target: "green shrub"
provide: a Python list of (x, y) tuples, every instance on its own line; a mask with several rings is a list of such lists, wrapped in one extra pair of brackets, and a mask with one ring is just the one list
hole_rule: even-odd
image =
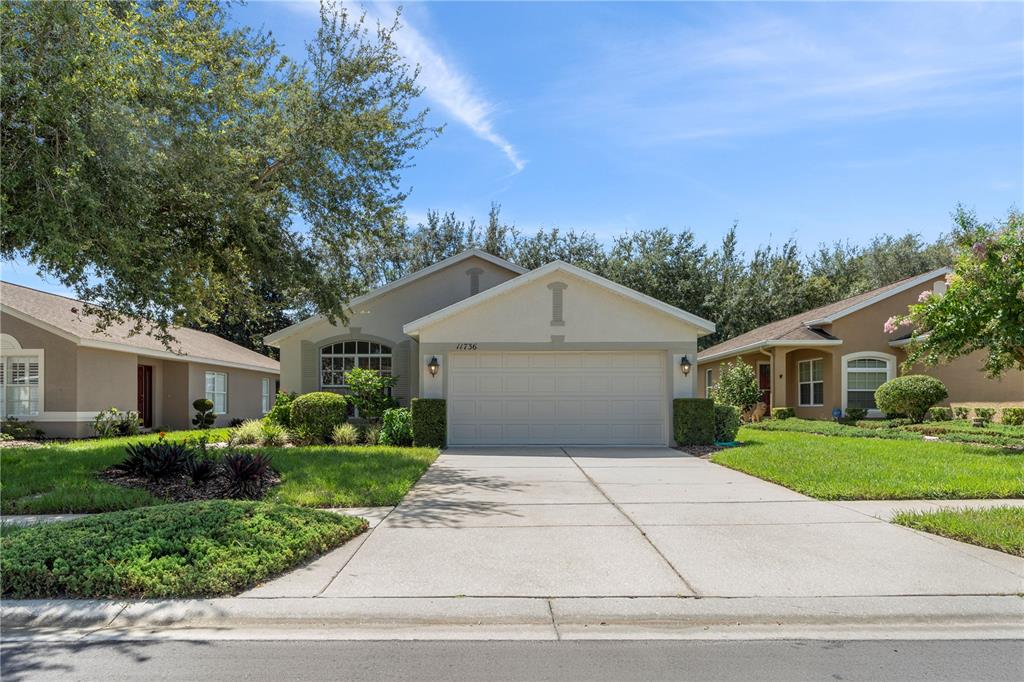
[(92, 425), (96, 435), (101, 438), (107, 438), (138, 435), (141, 424), (139, 413), (134, 411), (122, 411), (114, 406), (100, 412), (95, 416)]
[(442, 399), (416, 398), (411, 401), (411, 412), (413, 437), (415, 445), (422, 446), (442, 447), (446, 444), (447, 436), (446, 411), (446, 401)]
[(1002, 416), (1001, 420), (1004, 425), (1008, 425), (1015, 426), (1024, 425), (1024, 407), (1008, 407), (1002, 409)]
[(845, 417), (849, 420), (855, 422), (862, 420), (867, 416), (867, 409), (858, 407), (848, 407), (845, 412)]
[(929, 410), (928, 416), (931, 421), (951, 421), (953, 417), (953, 413), (950, 408), (942, 407), (934, 407)]
[(216, 417), (213, 411), (214, 406), (213, 401), (205, 398), (200, 398), (193, 401), (192, 405), (196, 413), (192, 420), (192, 424), (200, 429), (208, 429), (214, 424)]
[(956, 406), (953, 408), (954, 414), (956, 419), (961, 420), (965, 420), (969, 419), (971, 411), (970, 408), (963, 406)]
[(719, 443), (730, 443), (735, 441), (738, 432), (741, 424), (739, 409), (730, 405), (716, 404), (714, 406), (715, 432), (715, 441)]
[(240, 445), (253, 445), (258, 444), (262, 441), (263, 435), (263, 426), (262, 421), (252, 419), (243, 421), (241, 425), (230, 431), (228, 443), (233, 446)]
[(378, 370), (355, 368), (346, 372), (346, 380), (350, 393), (348, 397), (358, 410), (361, 418), (372, 424), (379, 424), (384, 411), (396, 405), (396, 401), (388, 395), (388, 391), (396, 385), (398, 377), (381, 374)]
[(354, 425), (350, 423), (344, 423), (334, 427), (331, 437), (332, 442), (338, 445), (352, 446), (359, 443), (360, 436), (359, 429)]
[(795, 418), (795, 410), (791, 407), (776, 407), (771, 410), (772, 418), (782, 420), (791, 418)]
[(879, 409), (889, 415), (905, 415), (916, 423), (922, 422), (931, 407), (948, 397), (947, 389), (939, 379), (925, 375), (905, 375), (886, 382), (875, 391), (875, 400)]
[(993, 421), (996, 411), (994, 408), (976, 407), (974, 410), (975, 418), (983, 421), (986, 423), (990, 423)]
[(375, 446), (379, 444), (381, 430), (379, 426), (373, 425), (368, 425), (362, 432), (362, 443), (368, 446)]
[(380, 445), (407, 446), (413, 443), (412, 420), (411, 411), (407, 408), (393, 408), (387, 410), (383, 413), (379, 440)]
[(20, 599), (84, 598), (89, 599), (132, 599), (202, 597), (235, 594), (326, 551), (365, 530), (364, 520), (323, 511), (263, 503), (228, 501), (211, 501), (153, 506), (136, 510), (106, 513), (57, 524), (45, 524), (4, 532), (0, 541), (0, 572), (3, 598)]
[(680, 445), (708, 445), (713, 444), (715, 436), (715, 410), (713, 400), (704, 398), (682, 398), (673, 400), (673, 425), (675, 441)]
[(0, 432), (9, 435), (14, 440), (38, 439), (44, 436), (43, 430), (37, 427), (33, 422), (21, 421), (17, 418), (13, 416), (5, 418), (0, 426)]
[(267, 420), (287, 428), (291, 428), (291, 407), (298, 394), (293, 392), (287, 393), (278, 391), (276, 395), (274, 403), (270, 410), (266, 415)]
[(726, 363), (721, 366), (719, 381), (712, 386), (711, 396), (716, 403), (735, 406), (742, 411), (752, 409), (762, 398), (762, 392), (759, 386), (757, 375), (753, 366), (740, 360), (730, 363)]
[(312, 392), (300, 396), (292, 402), (290, 420), (293, 427), (307, 437), (325, 441), (331, 436), (335, 427), (346, 422), (348, 417), (348, 402), (345, 396), (328, 392)]
[(270, 447), (278, 447), (286, 445), (289, 441), (289, 432), (285, 427), (277, 423), (266, 420), (261, 423), (261, 444)]

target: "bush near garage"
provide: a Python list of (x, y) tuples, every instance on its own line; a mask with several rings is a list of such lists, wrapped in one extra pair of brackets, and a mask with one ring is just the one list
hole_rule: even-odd
[(890, 415), (905, 415), (917, 423), (922, 422), (932, 406), (948, 397), (948, 392), (944, 384), (938, 379), (925, 375), (906, 375), (889, 380), (881, 385), (875, 392), (875, 400), (879, 409)]
[(718, 443), (730, 443), (735, 442), (741, 423), (739, 410), (735, 407), (730, 405), (715, 404), (714, 408), (715, 426), (715, 441)]
[(420, 446), (442, 447), (446, 444), (447, 436), (446, 411), (446, 401), (442, 399), (415, 398), (411, 402), (411, 415), (414, 444)]
[(413, 444), (412, 414), (408, 408), (393, 408), (384, 411), (378, 439), (378, 445), (407, 446)]
[(708, 398), (681, 398), (673, 400), (673, 427), (675, 440), (680, 445), (713, 445), (715, 437), (715, 406), (713, 400)]
[(312, 392), (300, 396), (292, 402), (290, 419), (292, 428), (305, 437), (317, 440), (321, 442), (327, 441), (331, 436), (335, 427), (346, 422), (348, 417), (348, 400), (343, 396), (335, 393), (325, 392)]
[(711, 397), (717, 403), (735, 406), (742, 411), (751, 410), (762, 400), (762, 394), (754, 368), (749, 364), (739, 359), (734, 362), (726, 363), (721, 366), (719, 381), (711, 387)]
[(365, 530), (366, 520), (322, 511), (265, 503), (230, 501), (214, 501), (164, 505), (126, 511), (105, 513), (78, 520), (20, 528), (5, 528), (0, 543), (0, 583), (4, 598), (26, 599), (79, 598), (118, 599), (202, 597), (235, 594), (339, 545)]

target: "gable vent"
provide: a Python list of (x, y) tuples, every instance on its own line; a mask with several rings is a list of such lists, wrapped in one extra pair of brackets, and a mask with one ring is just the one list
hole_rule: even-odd
[(564, 282), (553, 282), (547, 286), (552, 292), (552, 315), (551, 326), (564, 326), (563, 310), (564, 308), (563, 293), (567, 286)]
[(466, 271), (466, 273), (470, 279), (470, 295), (472, 296), (480, 292), (480, 276), (484, 271), (480, 268), (475, 267)]

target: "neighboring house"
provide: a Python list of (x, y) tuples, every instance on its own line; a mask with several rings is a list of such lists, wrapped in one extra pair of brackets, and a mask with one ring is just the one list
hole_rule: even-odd
[[(886, 286), (763, 326), (699, 352), (699, 390), (706, 394), (719, 377), (722, 364), (740, 359), (756, 368), (765, 401), (772, 407), (792, 407), (801, 418), (831, 419), (833, 409), (867, 408), (870, 416), (881, 416), (874, 403), (874, 391), (883, 383), (901, 373), (900, 367), (906, 357), (903, 347), (908, 343), (909, 332), (906, 327), (890, 335), (883, 330), (886, 320), (893, 315), (906, 314), (908, 305), (917, 302), (922, 291), (945, 292), (946, 267)], [(974, 353), (944, 365), (926, 368), (915, 367), (913, 373), (926, 373), (942, 380), (950, 393), (946, 404), (997, 407), (1024, 404), (1024, 372), (1010, 370), (999, 380), (987, 378), (982, 369), (983, 355)]]
[(714, 331), (713, 323), (558, 260), (531, 271), (474, 248), (351, 300), (349, 321), (332, 324), (322, 317), (310, 318), (266, 337), (266, 344), (281, 348), (282, 390), (304, 393), (321, 390), (346, 392), (346, 370), (356, 367), (375, 369), (398, 377), (394, 397), (404, 406), (413, 397), (446, 398), (449, 445), (584, 444), (670, 444), (672, 398), (693, 396), (696, 387), (690, 365), (695, 358), (698, 338)]
[(279, 373), (279, 362), (211, 334), (183, 328), (172, 329), (174, 340), (169, 351), (162, 342), (144, 333), (131, 335), (132, 324), (113, 324), (103, 332), (95, 331), (95, 319), (83, 315), (81, 302), (2, 281), (0, 295), (0, 415), (34, 423), (50, 437), (79, 437), (92, 435), (91, 421), (99, 411), (112, 407), (139, 411), (145, 427), (188, 429), (194, 412), (190, 403), (205, 396), (214, 402), (218, 425), (226, 425), (232, 418), (258, 418), (271, 408)]

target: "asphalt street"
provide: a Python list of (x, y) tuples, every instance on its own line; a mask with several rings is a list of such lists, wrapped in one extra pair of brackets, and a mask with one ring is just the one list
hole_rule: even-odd
[(3, 682), (22, 680), (199, 680), (532, 680), (646, 680), (1019, 680), (1024, 678), (1024, 641), (579, 641), (575, 642), (369, 641), (153, 641), (119, 641), (70, 643), (36, 642), (5, 643), (0, 649)]

